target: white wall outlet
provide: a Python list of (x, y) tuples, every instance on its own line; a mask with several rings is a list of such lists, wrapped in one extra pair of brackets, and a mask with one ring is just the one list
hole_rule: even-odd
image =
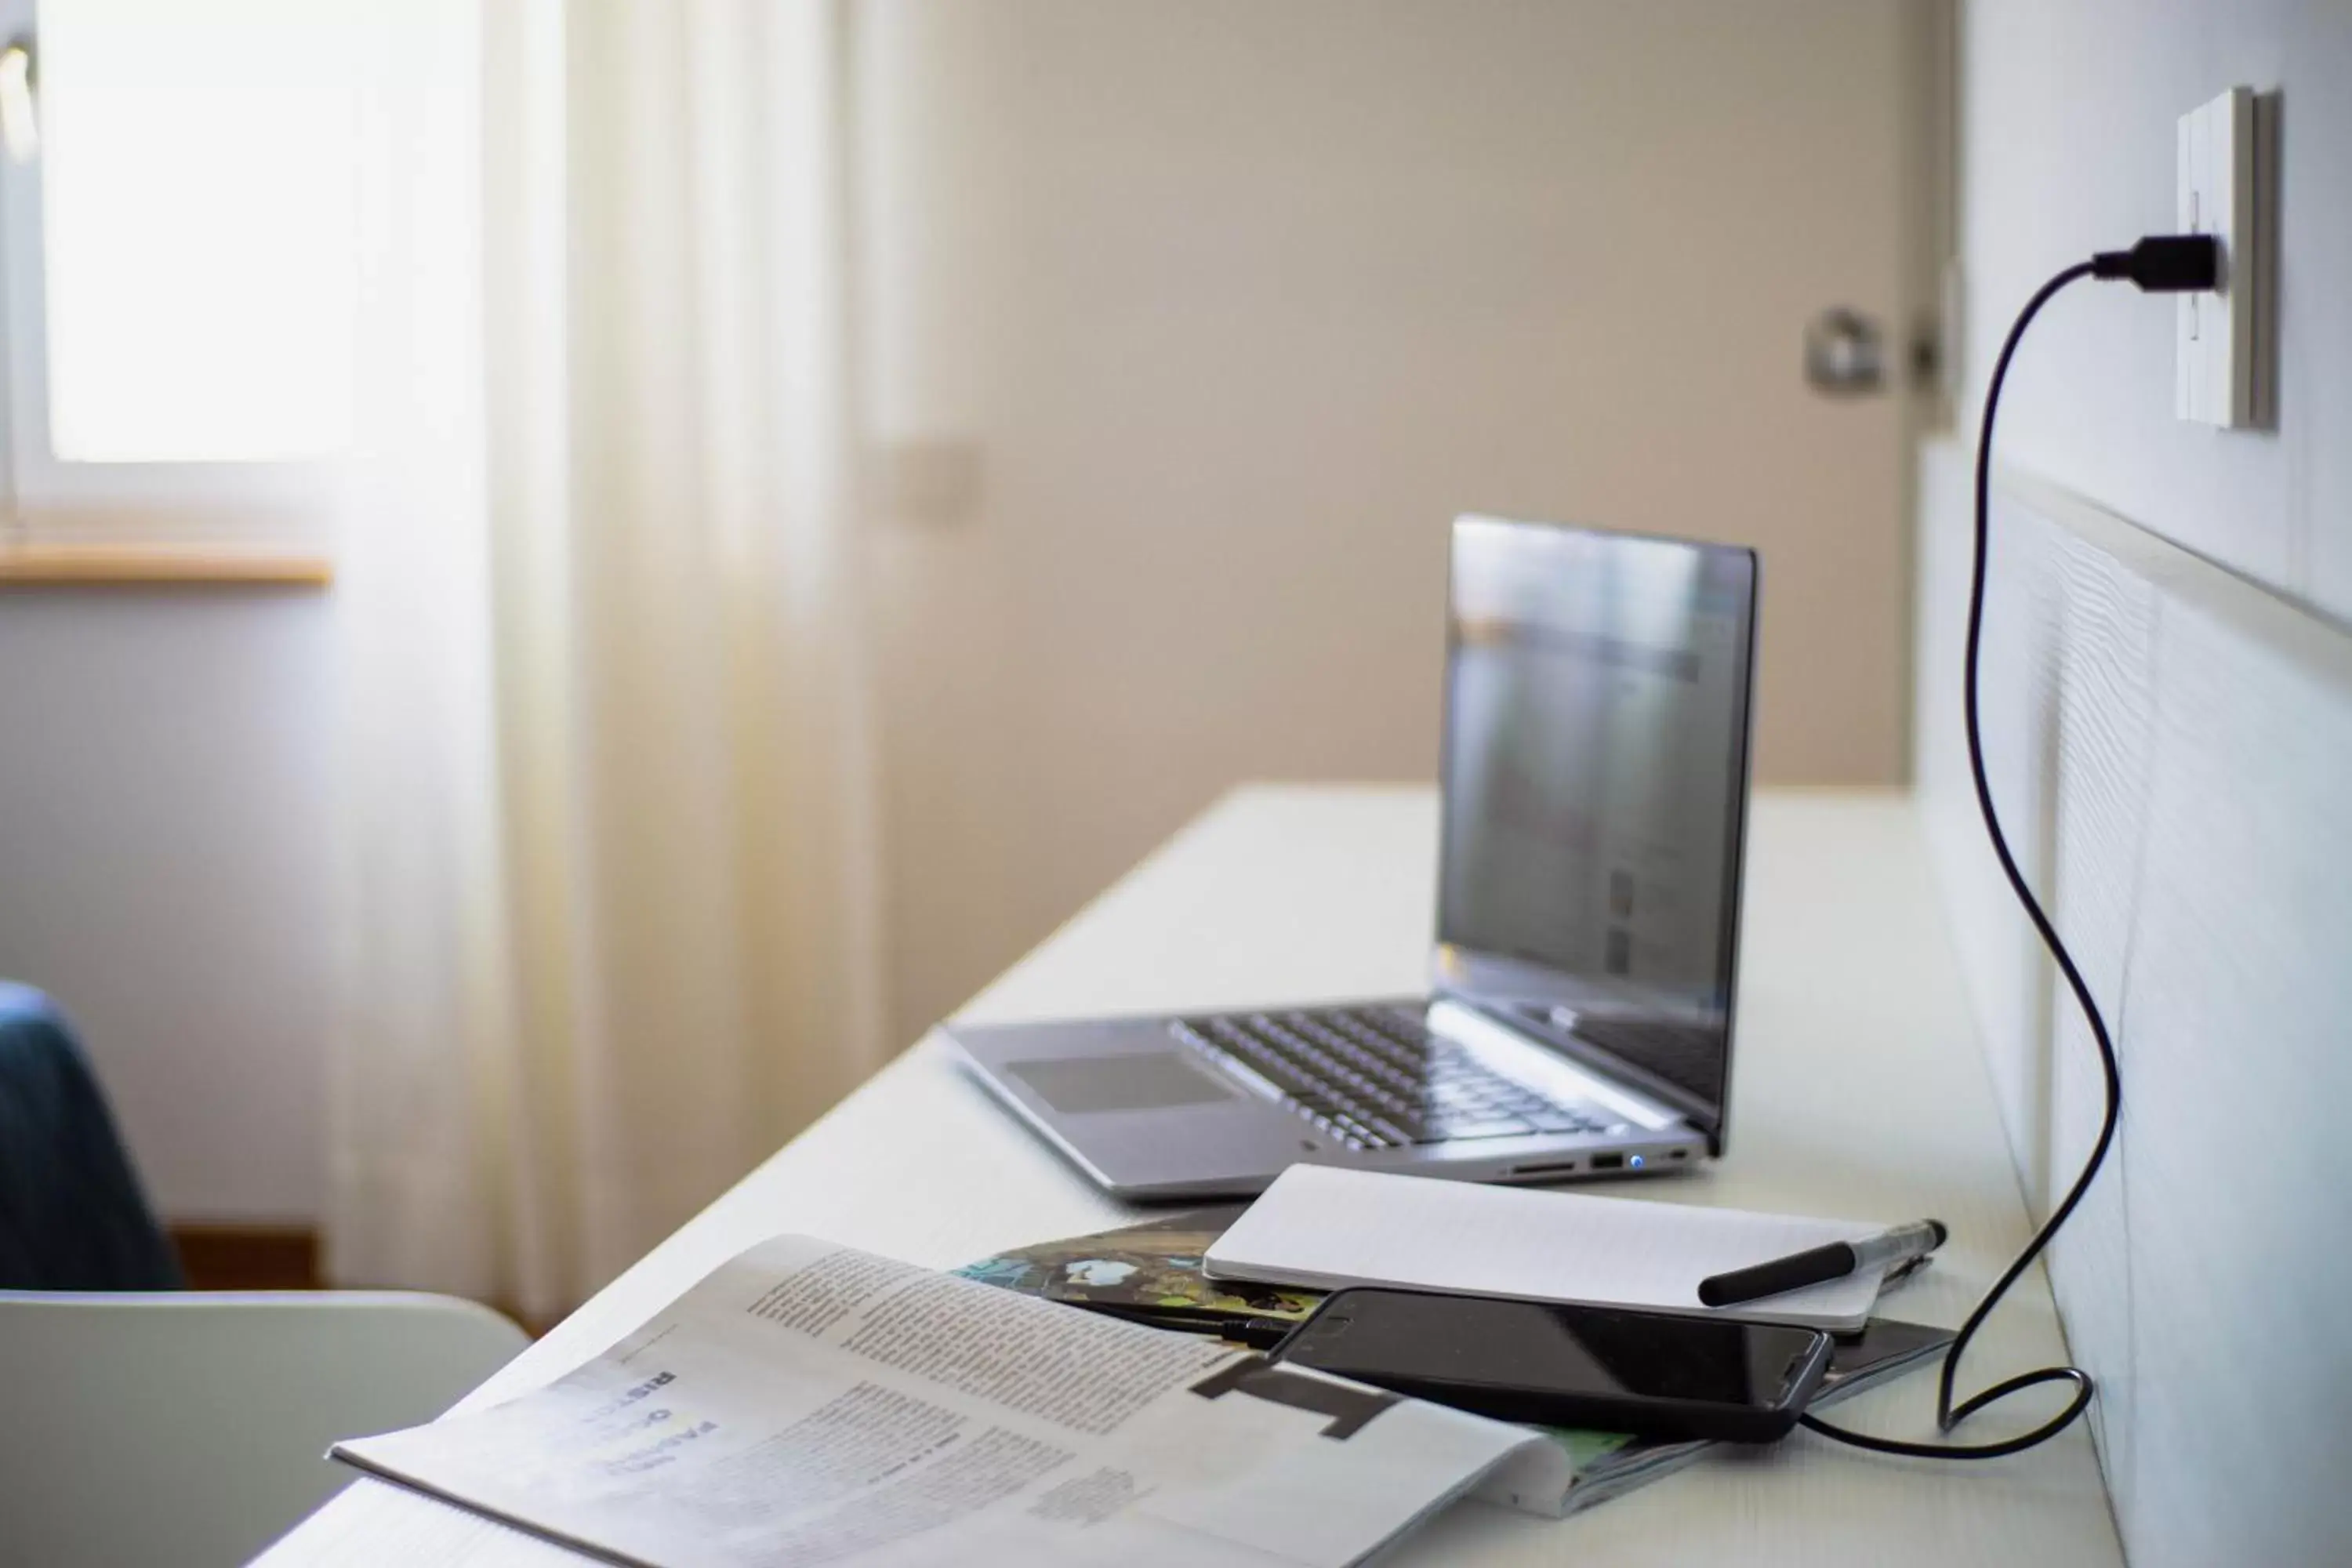
[(2254, 328), (2253, 298), (2258, 274), (2252, 249), (2254, 242), (2253, 94), (2238, 86), (2179, 119), (2177, 232), (2214, 235), (2221, 242), (2221, 292), (2177, 295), (2176, 417), (2228, 428), (2252, 424)]

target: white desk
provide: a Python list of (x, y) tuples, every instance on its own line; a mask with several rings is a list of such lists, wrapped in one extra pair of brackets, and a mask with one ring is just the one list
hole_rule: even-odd
[[(1952, 1325), (2028, 1233), (2024, 1213), (1907, 797), (1876, 792), (1763, 792), (1753, 814), (1728, 1159), (1706, 1171), (1616, 1185), (1640, 1197), (1893, 1220), (1936, 1214), (1955, 1232), (1936, 1265), (1888, 1301), (1889, 1311)], [(1426, 789), (1260, 786), (1235, 793), (1187, 828), (976, 999), (967, 1016), (996, 1019), (1391, 994), (1419, 989), (1431, 928), (1436, 812)], [(1558, 1563), (2094, 1564), (2122, 1561), (2091, 1442), (2081, 1426), (2037, 1452), (1975, 1465), (1877, 1458), (1801, 1433), (1764, 1454), (1720, 1458), (1564, 1522), (1542, 1521), (1475, 1503), (1455, 1507), (1396, 1553), (1400, 1563)], [(1128, 1216), (1030, 1139), (927, 1041), (904, 1055), (470, 1396), (462, 1410), (537, 1387), (593, 1354), (711, 1267), (763, 1236), (803, 1231), (931, 1266), (950, 1267), (1003, 1247), (1100, 1228)], [(360, 1481), (265, 1556), (267, 1563), (578, 1563), (566, 1552), (373, 1481)], [(2037, 1268), (1981, 1336), (1965, 1389), (2063, 1355), (2048, 1287)], [(1839, 1407), (1839, 1421), (1902, 1436), (1932, 1433), (1933, 1373), (1923, 1372)]]

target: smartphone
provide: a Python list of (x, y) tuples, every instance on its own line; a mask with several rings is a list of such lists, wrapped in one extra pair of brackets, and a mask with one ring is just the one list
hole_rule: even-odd
[(1504, 1420), (1663, 1436), (1756, 1443), (1776, 1440), (1792, 1429), (1832, 1360), (1832, 1337), (1821, 1330), (1697, 1316), (1359, 1287), (1336, 1292), (1276, 1347), (1271, 1358)]

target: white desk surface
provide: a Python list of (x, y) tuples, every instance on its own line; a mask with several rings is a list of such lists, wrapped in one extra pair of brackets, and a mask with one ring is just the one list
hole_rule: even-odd
[[(1895, 1221), (1935, 1214), (1954, 1230), (1935, 1265), (1883, 1303), (1888, 1313), (1953, 1325), (2027, 1234), (2027, 1220), (1907, 795), (1876, 791), (1762, 791), (1753, 810), (1728, 1157), (1717, 1167), (1596, 1188), (1646, 1198)], [(1003, 1019), (1396, 994), (1420, 989), (1432, 923), (1436, 808), (1426, 788), (1260, 785), (1238, 791), (1204, 814), (974, 1000), (965, 1016)], [(1475, 1502), (1455, 1506), (1388, 1559), (1402, 1563), (1533, 1563), (2091, 1564), (2122, 1561), (2092, 1443), (2081, 1426), (2042, 1449), (1989, 1463), (1877, 1458), (1801, 1432), (1769, 1451), (1720, 1457), (1565, 1521), (1544, 1521)], [(765, 1235), (801, 1231), (940, 1268), (1006, 1247), (1106, 1227), (1129, 1216), (1034, 1142), (927, 1040), (906, 1053), (459, 1405), (469, 1409), (541, 1386), (611, 1342), (710, 1268)], [(264, 1556), (270, 1568), (309, 1563), (577, 1563), (570, 1553), (373, 1480), (360, 1480)], [(2037, 1268), (1990, 1322), (1963, 1373), (1964, 1392), (2064, 1354), (2048, 1286)], [(1932, 1435), (1932, 1370), (1839, 1405), (1832, 1419), (1898, 1436)], [(1988, 1412), (1979, 1439), (2025, 1425)]]

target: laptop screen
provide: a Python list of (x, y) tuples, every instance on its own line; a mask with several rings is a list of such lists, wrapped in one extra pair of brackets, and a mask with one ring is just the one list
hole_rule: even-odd
[(1447, 993), (1611, 1065), (1718, 1133), (1727, 1080), (1747, 763), (1757, 563), (1748, 550), (1474, 517), (1455, 522), (1452, 545), (1437, 984)]

